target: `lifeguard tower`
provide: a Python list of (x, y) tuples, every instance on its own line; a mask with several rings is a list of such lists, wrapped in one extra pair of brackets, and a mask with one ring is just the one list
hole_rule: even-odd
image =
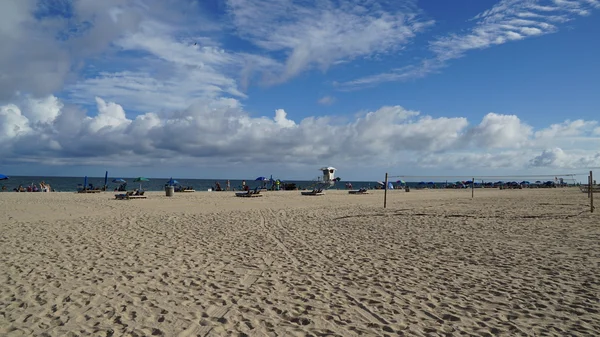
[(319, 169), (323, 172), (322, 179), (321, 179), (323, 183), (329, 183), (330, 187), (334, 185), (336, 181), (335, 177), (335, 173), (336, 169), (333, 167), (323, 167)]
[(323, 195), (323, 190), (333, 186), (337, 180), (335, 174), (336, 169), (332, 167), (323, 167), (319, 169), (322, 171), (322, 176), (317, 178), (315, 183), (312, 191), (302, 191), (300, 195), (312, 195), (314, 196), (319, 195)]

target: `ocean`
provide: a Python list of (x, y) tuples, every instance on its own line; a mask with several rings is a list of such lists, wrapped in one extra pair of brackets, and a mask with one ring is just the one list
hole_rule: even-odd
[[(34, 184), (38, 185), (43, 181), (51, 186), (54, 191), (61, 192), (76, 192), (78, 184), (84, 185), (84, 177), (54, 177), (32, 176), (10, 176), (10, 179), (0, 181), (0, 187), (6, 186), (6, 191), (12, 191), (20, 185), (24, 187)], [(180, 179), (174, 178), (183, 186), (191, 186), (197, 191), (206, 191), (214, 186), (217, 180), (223, 189), (225, 189), (226, 183), (226, 179)], [(149, 191), (162, 191), (169, 178), (148, 178), (150, 181), (142, 183), (142, 189)], [(353, 189), (365, 188), (369, 189), (374, 188), (379, 184), (375, 181), (350, 181)], [(284, 183), (295, 183), (300, 189), (311, 188), (315, 181), (310, 181), (288, 180)], [(104, 184), (104, 177), (88, 177), (87, 182), (95, 187), (102, 187)], [(135, 188), (139, 188), (139, 183), (133, 183), (134, 178), (129, 178), (121, 177), (128, 182), (127, 188), (131, 190)], [(231, 187), (241, 191), (242, 180), (232, 179), (230, 182)], [(262, 186), (263, 182), (254, 180), (246, 180), (247, 185), (251, 188)], [(331, 189), (346, 189), (345, 184), (349, 182), (342, 180), (334, 185)], [(109, 191), (117, 188), (120, 184), (110, 182), (115, 178), (109, 177), (108, 182)], [(411, 186), (412, 182), (407, 184)], [(415, 182), (414, 186), (418, 185)]]

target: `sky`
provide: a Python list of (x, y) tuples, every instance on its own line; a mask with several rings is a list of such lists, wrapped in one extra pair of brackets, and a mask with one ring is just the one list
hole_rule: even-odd
[(580, 174), (600, 166), (600, 43), (600, 0), (482, 0), (478, 1), (354, 0), (201, 0), (10, 0), (0, 2), (0, 125), (0, 173), (8, 175), (103, 176), (105, 169), (113, 176), (243, 179), (272, 174), (283, 179), (315, 179), (321, 166), (334, 166), (343, 180), (382, 180), (386, 171), (392, 176), (495, 176)]

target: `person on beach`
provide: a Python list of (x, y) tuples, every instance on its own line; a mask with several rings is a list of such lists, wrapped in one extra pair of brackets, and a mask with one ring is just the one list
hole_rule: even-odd
[(226, 191), (230, 191), (230, 180), (227, 180), (226, 183)]
[(247, 191), (246, 181), (244, 179), (242, 182), (242, 190)]

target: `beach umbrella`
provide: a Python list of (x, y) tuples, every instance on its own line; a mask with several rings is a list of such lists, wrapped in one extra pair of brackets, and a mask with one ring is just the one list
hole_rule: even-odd
[(168, 185), (170, 186), (179, 185), (179, 182), (178, 181), (173, 179), (174, 178), (170, 178), (169, 182), (168, 180)]
[(436, 184), (433, 182), (428, 182), (427, 184), (432, 185)]
[(255, 181), (262, 181), (267, 180), (267, 178), (262, 176), (257, 178), (256, 177)]
[(427, 184), (423, 181), (422, 181), (417, 184), (419, 185), (423, 185)]
[(0, 175), (0, 180), (8, 180), (9, 178), (8, 176), (1, 174)]
[(406, 182), (402, 180), (399, 180), (395, 183), (400, 184), (406, 184)]
[(124, 179), (120, 178), (115, 178), (117, 179), (113, 179), (112, 182), (114, 183), (118, 183), (123, 184), (121, 183), (126, 183), (126, 181)]
[(142, 187), (142, 182), (146, 182), (150, 181), (150, 180), (144, 177), (138, 177), (134, 179), (134, 182), (139, 182), (140, 184), (140, 188), (139, 188), (141, 191)]

